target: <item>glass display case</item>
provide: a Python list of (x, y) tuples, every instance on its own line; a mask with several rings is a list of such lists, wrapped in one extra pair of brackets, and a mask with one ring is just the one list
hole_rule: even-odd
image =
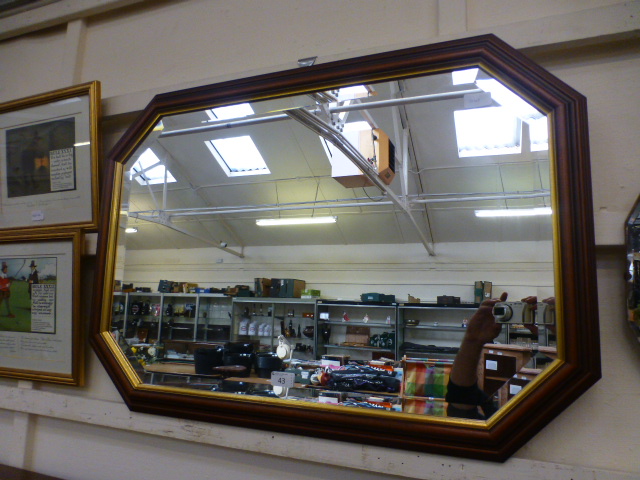
[(223, 342), (231, 340), (232, 302), (232, 298), (221, 294), (208, 294), (204, 293), (198, 295), (199, 300), (196, 315), (197, 315), (196, 330), (196, 341), (213, 342)]

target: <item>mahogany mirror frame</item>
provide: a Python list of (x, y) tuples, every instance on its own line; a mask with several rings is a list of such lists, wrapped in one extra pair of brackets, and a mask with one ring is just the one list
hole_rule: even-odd
[[(149, 104), (108, 155), (105, 167), (90, 343), (130, 409), (139, 412), (386, 447), (503, 462), (595, 383), (601, 377), (596, 278), (586, 101), (583, 96), (538, 65), (493, 35), (485, 35), (268, 74), (158, 95)], [(116, 234), (118, 226), (118, 206), (112, 204), (120, 186), (123, 165), (160, 118), (166, 115), (217, 105), (238, 103), (320, 90), (342, 85), (445, 72), (478, 65), (513, 89), (549, 116), (551, 169), (554, 215), (555, 286), (558, 317), (563, 319), (558, 331), (559, 358), (525, 395), (519, 396), (485, 422), (399, 414), (390, 415), (341, 407), (311, 408), (257, 398), (239, 401), (226, 395), (183, 394), (173, 389), (140, 383), (129, 365), (116, 354), (109, 328)]]

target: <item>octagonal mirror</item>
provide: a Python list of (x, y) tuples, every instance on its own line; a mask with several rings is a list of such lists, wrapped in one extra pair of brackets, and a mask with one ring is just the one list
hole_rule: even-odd
[[(585, 99), (581, 95), (495, 37), (485, 36), (296, 69), (156, 96), (109, 155), (99, 247), (92, 344), (131, 410), (356, 442), (503, 461), (600, 377)], [(492, 334), (469, 351), (480, 321), (489, 319)], [(458, 402), (457, 387), (473, 388), (484, 402)]]

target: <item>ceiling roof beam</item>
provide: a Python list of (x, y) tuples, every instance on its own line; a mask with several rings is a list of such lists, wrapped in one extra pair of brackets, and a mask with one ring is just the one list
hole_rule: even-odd
[[(349, 105), (336, 106), (327, 108), (328, 113), (339, 113), (353, 111), (363, 111), (374, 108), (380, 108), (418, 103), (453, 99), (457, 98), (461, 98), (470, 93), (477, 93), (483, 91), (479, 89), (470, 89), (461, 91), (424, 95), (420, 96), (377, 101), (356, 103)], [(164, 130), (158, 137), (163, 138), (201, 133), (211, 131), (222, 130), (230, 128), (247, 126), (286, 120), (291, 117), (287, 114), (260, 114), (260, 115), (226, 121), (212, 122), (206, 125), (172, 130)], [(309, 111), (306, 107), (298, 107), (302, 109)], [(317, 110), (312, 109), (311, 111), (317, 112)]]
[[(198, 191), (198, 188), (194, 186), (189, 175), (181, 165), (173, 159), (172, 155), (159, 143), (153, 148), (158, 149), (162, 149), (162, 152), (156, 152), (156, 153), (165, 166), (165, 183), (163, 187), (164, 198), (162, 211), (166, 211), (167, 186), (166, 177), (166, 169), (172, 171), (189, 185), (191, 191), (206, 204), (209, 203), (206, 198), (203, 198), (202, 193)], [(235, 243), (243, 247), (244, 243), (232, 227), (222, 218), (221, 223)], [(156, 202), (156, 208), (159, 208)]]
[(226, 247), (226, 243), (222, 242), (217, 242), (194, 233), (178, 226), (171, 222), (167, 215), (160, 212), (157, 216), (151, 216), (133, 212), (129, 212), (129, 217), (134, 219), (146, 221), (164, 226), (178, 232), (199, 240), (214, 247), (236, 256), (240, 258), (244, 258), (244, 254), (236, 251), (230, 248)]
[(398, 106), (411, 104), (462, 98), (467, 94), (483, 92), (481, 89), (470, 89), (458, 91), (433, 94), (422, 95), (411, 97), (406, 97), (368, 102), (364, 102), (347, 105), (332, 107), (329, 108), (330, 113), (338, 113), (377, 108), (385, 108), (393, 106)]
[[(386, 197), (365, 198), (370, 201), (346, 200), (324, 200), (316, 202), (301, 202), (297, 203), (231, 207), (208, 207), (184, 209), (173, 209), (165, 211), (155, 210), (149, 210), (129, 213), (131, 217), (136, 214), (136, 218), (158, 218), (163, 214), (173, 217), (248, 213), (252, 213), (272, 211), (288, 211), (333, 208), (331, 209), (377, 206), (389, 206), (395, 203), (389, 200), (382, 200)], [(411, 196), (408, 201), (409, 207), (419, 204), (450, 203), (468, 202), (492, 200), (502, 200), (544, 198), (550, 197), (550, 191), (541, 191), (525, 193), (473, 195), (457, 197), (447, 196), (439, 196), (435, 198), (424, 198), (424, 196)], [(365, 200), (362, 196), (360, 200)]]
[(435, 252), (411, 212), (405, 204), (379, 177), (377, 173), (359, 151), (351, 143), (346, 140), (342, 134), (328, 125), (321, 119), (304, 109), (295, 109), (286, 111), (287, 114), (324, 138), (330, 141), (350, 159), (363, 173), (371, 182), (379, 188), (398, 206), (404, 211), (416, 230), (421, 240), (421, 242), (431, 257), (435, 256)]

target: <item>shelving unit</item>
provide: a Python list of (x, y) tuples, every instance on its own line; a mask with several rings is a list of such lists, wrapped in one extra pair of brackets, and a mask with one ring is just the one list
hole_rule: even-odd
[(340, 301), (318, 300), (316, 306), (317, 312), (316, 337), (318, 357), (329, 354), (338, 355), (349, 355), (351, 360), (370, 360), (382, 357), (397, 358), (397, 303), (378, 304), (350, 301)]
[(228, 341), (231, 339), (232, 307), (232, 298), (221, 294), (205, 294), (198, 294), (199, 300), (197, 306), (196, 341), (213, 341), (217, 342)]
[[(113, 300), (112, 331), (126, 339), (136, 339), (137, 343), (175, 344), (184, 343), (187, 349), (201, 343), (222, 343), (230, 341), (251, 342), (261, 351), (275, 351), (279, 334), (285, 335), (298, 359), (319, 359), (324, 355), (347, 355), (353, 360), (370, 360), (382, 357), (398, 359), (405, 355), (409, 357), (453, 360), (466, 330), (464, 320), (470, 318), (478, 307), (474, 304), (442, 305), (431, 303), (376, 303), (314, 299), (258, 297), (231, 297), (220, 294), (194, 293), (181, 293), (115, 292)], [(506, 324), (494, 342), (530, 347), (555, 345), (553, 326), (538, 325), (538, 335), (521, 326)], [(406, 324), (408, 320), (418, 321), (417, 325)], [(535, 355), (531, 367), (538, 367)]]
[(139, 343), (147, 343), (156, 342), (159, 340), (162, 328), (162, 309), (163, 301), (162, 294), (156, 293), (130, 292), (126, 294), (125, 310), (126, 314), (125, 320), (127, 327), (125, 334), (125, 338), (138, 338)]
[(112, 321), (111, 329), (124, 338), (139, 344), (164, 344), (169, 343), (173, 345), (184, 344), (184, 348), (176, 347), (180, 350), (192, 350), (186, 347), (195, 342), (229, 341), (231, 303), (231, 298), (223, 295), (215, 294), (140, 292), (115, 292)]
[[(399, 331), (399, 355), (417, 358), (448, 359), (452, 360), (456, 354), (466, 329), (465, 322), (474, 313), (477, 308), (476, 304), (441, 305), (433, 303), (400, 303), (398, 307)], [(406, 324), (410, 320), (417, 321), (417, 325)]]
[(233, 299), (233, 320), (231, 337), (233, 341), (251, 342), (259, 344), (260, 351), (274, 351), (278, 343), (277, 338), (281, 333), (285, 336), (291, 345), (295, 355), (307, 358), (313, 358), (316, 352), (313, 333), (310, 338), (302, 333), (307, 326), (314, 326), (315, 306), (315, 299), (285, 298), (257, 297), (238, 297)]

